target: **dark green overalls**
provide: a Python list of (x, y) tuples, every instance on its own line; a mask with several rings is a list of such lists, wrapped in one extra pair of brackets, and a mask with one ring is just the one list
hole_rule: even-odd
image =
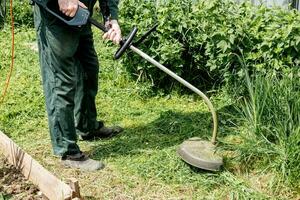
[[(100, 122), (96, 122), (97, 114), (95, 103), (95, 99), (98, 88), (98, 79), (99, 67), (97, 55), (94, 48), (93, 40), (93, 36), (90, 23), (81, 27), (72, 27), (68, 26), (54, 17), (43, 9), (35, 5), (34, 14), (39, 51), (39, 55), (43, 85), (46, 103), (50, 133), (54, 154), (59, 156), (75, 154), (81, 152), (77, 143), (77, 133), (85, 134), (104, 125)], [(81, 0), (91, 12), (96, 0)]]

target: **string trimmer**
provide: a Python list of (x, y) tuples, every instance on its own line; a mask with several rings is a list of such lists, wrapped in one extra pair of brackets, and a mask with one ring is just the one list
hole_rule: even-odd
[[(137, 28), (135, 26), (132, 30), (129, 35), (120, 42), (120, 47), (114, 55), (115, 59), (120, 58), (127, 49), (130, 49), (172, 77), (178, 81), (203, 98), (203, 99), (209, 108), (213, 118), (213, 130), (211, 142), (203, 140), (199, 138), (192, 138), (182, 143), (178, 149), (178, 153), (181, 158), (188, 163), (196, 167), (203, 169), (215, 171), (219, 170), (223, 162), (222, 157), (218, 156), (215, 152), (215, 146), (217, 134), (217, 116), (214, 108), (208, 97), (198, 89), (155, 60), (145, 53), (140, 50), (136, 47), (139, 44), (152, 32), (156, 29), (157, 25), (155, 25), (140, 38), (137, 42), (132, 42), (137, 32)], [(104, 32), (107, 32), (108, 30), (104, 25), (91, 18), (88, 10), (81, 7), (79, 7), (74, 17), (72, 18), (64, 17), (63, 13), (56, 13), (48, 6), (48, 2), (44, 0), (32, 0), (37, 4), (53, 15), (58, 18), (65, 23), (71, 26), (80, 26), (84, 25), (89, 22)]]

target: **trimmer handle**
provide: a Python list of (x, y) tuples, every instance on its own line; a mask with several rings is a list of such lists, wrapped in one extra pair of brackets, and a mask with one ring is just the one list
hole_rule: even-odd
[[(134, 38), (136, 34), (138, 29), (135, 26), (133, 29), (127, 37), (128, 38), (123, 38), (120, 42), (120, 47), (117, 51), (114, 56), (115, 59), (119, 59), (123, 54), (130, 46), (131, 45)], [(105, 26), (94, 19), (93, 18), (89, 18), (89, 20), (91, 23), (92, 24), (104, 32), (107, 32), (108, 30)]]
[(90, 12), (86, 9), (79, 6), (78, 7), (77, 11), (74, 17), (69, 20), (67, 20), (59, 15), (58, 15), (54, 12), (48, 8), (46, 6), (46, 10), (52, 14), (54, 15), (65, 23), (71, 26), (81, 26), (86, 24), (89, 18), (90, 14)]
[(121, 46), (117, 51), (114, 56), (115, 59), (119, 59), (123, 54), (127, 48), (129, 48), (132, 43), (133, 40), (136, 34), (138, 29), (136, 28), (138, 27), (134, 27), (132, 31), (130, 33), (127, 38), (121, 40), (120, 43)]
[(48, 7), (48, 1), (42, 0), (32, 0), (32, 1), (41, 6), (48, 12), (52, 14), (52, 15), (56, 17), (65, 23), (71, 26), (81, 26), (86, 24), (87, 23), (90, 16), (90, 12), (86, 9), (79, 6), (78, 7), (77, 11), (74, 17), (68, 19), (67, 17), (64, 17), (53, 11)]

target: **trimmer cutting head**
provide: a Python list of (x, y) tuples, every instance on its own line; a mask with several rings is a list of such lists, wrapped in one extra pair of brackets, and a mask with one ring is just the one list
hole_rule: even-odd
[(202, 140), (199, 138), (190, 138), (190, 139), (183, 142), (178, 149), (177, 152), (182, 159), (189, 164), (198, 168), (199, 168), (212, 171), (218, 171), (223, 164), (223, 159), (215, 153), (215, 146), (211, 142)]

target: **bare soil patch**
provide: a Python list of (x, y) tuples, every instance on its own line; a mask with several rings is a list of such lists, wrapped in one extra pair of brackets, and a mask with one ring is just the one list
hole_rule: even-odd
[(20, 171), (16, 169), (13, 165), (9, 164), (3, 155), (0, 154), (0, 200), (39, 200), (44, 199), (39, 193), (39, 192), (38, 188), (34, 185), (22, 175)]

